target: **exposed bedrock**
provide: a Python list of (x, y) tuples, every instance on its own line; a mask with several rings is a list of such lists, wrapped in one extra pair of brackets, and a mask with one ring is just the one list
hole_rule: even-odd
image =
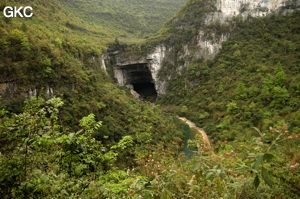
[(150, 53), (145, 56), (137, 58), (124, 56), (125, 55), (119, 54), (115, 55), (115, 62), (113, 65), (114, 76), (119, 86), (132, 85), (134, 90), (139, 94), (141, 98), (146, 100), (153, 101), (157, 95), (161, 95), (165, 94), (165, 81), (161, 81), (158, 76), (158, 73), (161, 68), (163, 57), (164, 59), (166, 48), (162, 45), (154, 48), (154, 50)]
[[(119, 86), (129, 86), (134, 91), (138, 93), (143, 98), (144, 94), (154, 92), (153, 86), (158, 97), (159, 96), (166, 94), (168, 83), (171, 79), (176, 78), (176, 75), (181, 75), (182, 70), (197, 60), (202, 59), (207, 60), (214, 59), (222, 48), (223, 43), (229, 39), (231, 35), (235, 33), (236, 24), (230, 22), (246, 20), (249, 17), (262, 17), (271, 14), (279, 13), (284, 14), (300, 9), (300, 0), (214, 0), (215, 5), (212, 10), (207, 12), (199, 20), (201, 25), (194, 27), (188, 22), (183, 22), (177, 23), (178, 19), (174, 17), (173, 22), (176, 30), (187, 29), (191, 28), (195, 29), (195, 33), (192, 37), (181, 43), (176, 43), (177, 41), (167, 42), (161, 41), (161, 45), (153, 46), (153, 50), (146, 55), (139, 57), (128, 52), (114, 52), (108, 55), (109, 64), (113, 69), (113, 74)], [(158, 76), (160, 70), (168, 65), (172, 65), (172, 70), (164, 68), (164, 77)], [(170, 34), (177, 34), (171, 32)]]
[(114, 68), (115, 74), (115, 76), (120, 86), (121, 85), (133, 85), (130, 88), (137, 92), (142, 99), (149, 101), (155, 101), (157, 94), (155, 87), (154, 81), (150, 70), (149, 68), (149, 64), (147, 63), (138, 63), (134, 64), (130, 64), (121, 66), (117, 66)]

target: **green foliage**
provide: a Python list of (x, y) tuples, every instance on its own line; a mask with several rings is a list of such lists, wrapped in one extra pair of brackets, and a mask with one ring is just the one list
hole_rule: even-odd
[[(286, 147), (290, 147), (291, 140), (296, 138), (292, 136), (288, 136), (287, 125), (285, 125), (277, 128), (277, 129), (270, 127), (270, 133), (262, 133), (259, 129), (255, 128), (255, 130), (259, 133), (259, 137), (253, 138), (251, 147), (254, 147), (254, 151), (249, 151), (249, 158), (254, 158), (254, 160), (251, 167), (246, 163), (241, 164), (238, 170), (244, 171), (247, 170), (256, 175), (255, 176), (253, 183), (257, 189), (260, 185), (262, 179), (266, 184), (272, 188), (276, 186), (277, 183), (285, 184), (289, 180), (286, 180), (287, 175), (292, 175), (293, 171), (291, 172), (286, 172), (286, 170), (282, 164), (281, 158), (286, 158), (283, 153), (279, 151)], [(288, 186), (292, 184), (292, 182), (288, 182), (289, 185), (283, 185)], [(295, 184), (292, 186), (296, 187), (299, 186)], [(276, 168), (276, 170), (273, 169)]]
[(226, 105), (227, 107), (226, 112), (229, 114), (233, 114), (237, 113), (239, 108), (238, 107), (236, 103), (235, 102), (231, 102)]
[(199, 31), (198, 30), (200, 26), (206, 33), (202, 39), (208, 38), (213, 34), (218, 34), (222, 32), (228, 32), (229, 30), (228, 26), (222, 24), (218, 21), (212, 24), (205, 23), (206, 18), (206, 14), (213, 12), (218, 12), (215, 6), (215, 1), (203, 0), (188, 0), (181, 8), (172, 18), (167, 21), (162, 29), (153, 36), (149, 38), (146, 42), (151, 45), (159, 44), (163, 43), (174, 48), (173, 56), (176, 60), (179, 53), (183, 51), (183, 44), (194, 43), (198, 42), (193, 39), (198, 35)]
[(244, 83), (238, 83), (238, 84), (235, 91), (235, 98), (238, 99), (243, 99), (247, 98), (247, 91)]
[(133, 183), (134, 182), (134, 178), (129, 176), (126, 172), (122, 171), (116, 171), (118, 172), (110, 171), (105, 175), (100, 177), (99, 182), (100, 188), (103, 192), (103, 196), (109, 198), (123, 197), (127, 197), (128, 199), (128, 185)]
[(122, 150), (123, 150), (129, 147), (132, 147), (134, 142), (133, 143), (133, 138), (130, 136), (124, 136), (119, 142), (117, 146), (113, 146), (112, 149), (118, 148)]
[(122, 1), (122, 0), (111, 1), (107, 0), (86, 1), (80, 0), (79, 1), (63, 0), (59, 1), (66, 7), (73, 10), (73, 12), (80, 16), (84, 20), (92, 22), (97, 25), (118, 32), (119, 36), (147, 37), (152, 33), (156, 32), (163, 26), (164, 22), (168, 20), (187, 0), (175, 0), (177, 1), (167, 0), (139, 1), (133, 0)]
[[(299, 198), (299, 132), (300, 128), (299, 95), (300, 91), (299, 76), (299, 13), (285, 16), (273, 16), (243, 23), (238, 15), (234, 20), (239, 30), (225, 45), (220, 55), (214, 61), (189, 60), (190, 65), (181, 71), (181, 75), (171, 81), (169, 94), (161, 99), (173, 112), (186, 115), (205, 128), (215, 140), (232, 140), (215, 143), (215, 152), (207, 148), (199, 133), (191, 142), (193, 157), (188, 159), (183, 152), (183, 133), (191, 132), (175, 118), (161, 111), (159, 106), (135, 100), (124, 90), (118, 89), (99, 67), (98, 57), (121, 32), (110, 32), (113, 28), (104, 29), (105, 24), (100, 27), (82, 20), (73, 15), (56, 1), (37, 1), (29, 1), (36, 8), (36, 17), (29, 20), (0, 18), (0, 77), (5, 83), (18, 85), (13, 97), (4, 92), (0, 107), (0, 195), (4, 198), (275, 198)], [(116, 39), (113, 47), (139, 52), (153, 43), (163, 41), (174, 46), (175, 52), (170, 63), (164, 63), (163, 74), (176, 74), (176, 65), (182, 65), (187, 61), (180, 58), (181, 44), (191, 41), (199, 26), (207, 28), (209, 32), (226, 32), (229, 28), (218, 22), (206, 26), (203, 20), (206, 12), (216, 11), (212, 1), (190, 0), (158, 35), (145, 44), (137, 46), (125, 45)], [(97, 11), (103, 18), (110, 17), (115, 8), (126, 2), (115, 4), (104, 2), (64, 1), (65, 5), (73, 4), (75, 11), (77, 5), (93, 6), (93, 10), (103, 6), (104, 10)], [(48, 97), (46, 101), (39, 97), (35, 97), (22, 103), (24, 99), (13, 99), (16, 95), (25, 96), (29, 89), (37, 89), (38, 96)], [(44, 90), (52, 87), (57, 97), (46, 96)], [(123, 18), (123, 13), (114, 17), (116, 24)], [(125, 31), (131, 26), (134, 18), (123, 26)], [(122, 8), (126, 9), (135, 2), (128, 1)], [(148, 28), (142, 33), (130, 33), (137, 36), (147, 34)], [(252, 126), (258, 126), (260, 130), (253, 132)], [(6, 1), (0, 3), (1, 7), (7, 5)], [(148, 2), (152, 6), (156, 1)], [(288, 121), (289, 126), (283, 126)]]
[[(160, 103), (170, 106), (170, 104), (175, 106), (174, 112), (181, 114), (183, 113), (177, 108), (186, 106), (188, 110), (184, 115), (199, 126), (203, 127), (214, 140), (233, 138), (244, 140), (244, 135), (251, 133), (251, 127), (256, 126), (261, 127), (264, 131), (268, 129), (270, 125), (274, 125), (281, 119), (296, 126), (290, 130), (294, 133), (298, 132), (300, 122), (294, 115), (299, 109), (300, 100), (298, 90), (299, 74), (299, 51), (295, 50), (299, 48), (299, 26), (297, 22), (299, 19), (299, 11), (285, 16), (279, 15), (274, 15), (256, 19), (250, 19), (242, 23), (235, 24), (234, 35), (230, 37), (228, 41), (223, 43), (222, 51), (212, 60), (200, 60), (191, 56), (184, 62), (190, 64), (178, 73), (178, 67), (183, 66), (178, 62), (181, 61), (174, 56), (174, 60), (167, 60), (174, 64), (171, 68), (167, 68), (168, 64), (167, 62), (162, 69), (166, 75), (171, 74), (167, 95), (160, 98)], [(183, 43), (190, 43), (190, 51), (192, 51), (193, 44), (189, 38), (184, 38)], [(210, 115), (204, 118), (199, 118), (199, 113), (207, 112)], [(190, 27), (198, 23), (190, 19)], [(170, 34), (176, 37), (177, 32), (170, 30)], [(292, 50), (287, 50), (288, 46), (293, 46)], [(190, 15), (182, 16), (178, 21)], [(177, 42), (175, 38), (170, 40)], [(206, 72), (202, 75), (203, 71), (208, 71)], [(167, 77), (163, 75), (162, 78)]]
[[(181, 132), (177, 130), (175, 119), (167, 116), (158, 107), (152, 107), (146, 103), (141, 103), (133, 99), (130, 94), (116, 87), (112, 79), (105, 74), (101, 68), (100, 54), (107, 48), (108, 43), (112, 42), (116, 35), (108, 30), (90, 24), (74, 16), (71, 11), (64, 8), (57, 0), (42, 2), (38, 0), (29, 3), (34, 7), (35, 13), (34, 17), (29, 20), (18, 18), (13, 18), (9, 24), (3, 21), (1, 15), (0, 38), (0, 79), (14, 87), (4, 93), (0, 106), (0, 110), (4, 108), (12, 112), (22, 112), (24, 96), (33, 89), (39, 97), (50, 98), (54, 95), (61, 97), (65, 104), (61, 109), (59, 125), (77, 132), (78, 128), (106, 144), (115, 145), (125, 136), (131, 136), (140, 143), (147, 144), (163, 141), (169, 144), (169, 142), (183, 136)], [(81, 137), (78, 133), (70, 136), (66, 140), (75, 138), (74, 142)], [(117, 47), (122, 44), (116, 40)], [(97, 122), (100, 118), (103, 123)], [(54, 113), (52, 117), (58, 117)], [(54, 122), (58, 118), (52, 118)], [(50, 88), (53, 92), (51, 97)]]
[[(130, 177), (124, 170), (134, 161), (133, 155), (140, 159), (145, 153), (140, 154), (134, 151), (142, 151), (144, 147), (149, 148), (149, 144), (136, 145), (134, 137), (128, 135), (123, 137), (117, 144), (109, 148), (110, 144), (104, 145), (93, 137), (93, 133), (100, 128), (102, 123), (95, 120), (95, 114), (90, 114), (82, 118), (79, 122), (81, 129), (77, 131), (72, 131), (59, 124), (60, 118), (60, 114), (59, 110), (63, 107), (63, 101), (59, 98), (53, 98), (46, 101), (40, 98), (36, 99), (34, 98), (25, 102), (25, 106), (23, 112), (19, 114), (12, 113), (8, 114), (8, 111), (1, 111), (0, 129), (1, 144), (0, 163), (1, 161), (0, 174), (0, 194), (4, 197), (24, 198), (33, 197), (66, 197), (70, 198), (100, 196), (109, 197), (125, 196), (130, 186), (137, 178)], [(153, 141), (157, 141), (157, 137), (152, 137)], [(122, 168), (116, 170), (117, 166)], [(163, 148), (168, 145), (162, 145)]]
[(95, 130), (96, 130), (100, 128), (102, 124), (102, 122), (101, 121), (97, 122), (95, 120), (95, 115), (93, 114), (91, 114), (87, 116), (82, 118), (79, 122), (80, 126), (84, 128), (88, 133), (93, 133), (95, 128)]
[(290, 95), (288, 91), (284, 88), (278, 87), (274, 87), (272, 92), (273, 96), (272, 106), (277, 107), (275, 108), (283, 107), (286, 103), (290, 97)]

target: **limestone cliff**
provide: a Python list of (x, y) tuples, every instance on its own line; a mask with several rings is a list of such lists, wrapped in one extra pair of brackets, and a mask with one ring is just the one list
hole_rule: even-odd
[[(125, 55), (121, 53), (117, 53), (115, 56), (115, 60), (113, 63), (113, 68), (114, 76), (119, 86), (131, 85), (133, 83), (146, 81), (147, 82), (153, 82), (158, 95), (162, 95), (166, 93), (165, 88), (166, 81), (159, 79), (158, 74), (162, 66), (162, 62), (165, 56), (165, 52), (167, 51), (166, 46), (162, 45), (157, 46), (150, 52), (145, 56), (138, 57), (133, 55), (131, 56)], [(136, 73), (139, 77), (135, 76)]]
[[(199, 11), (191, 9), (193, 5), (192, 3), (188, 4), (182, 12), (192, 11), (198, 23), (190, 23), (187, 18), (183, 20), (180, 18), (185, 18), (185, 14), (179, 14), (172, 19), (170, 23), (173, 29), (187, 29), (192, 28), (197, 32), (191, 39), (186, 41), (185, 48), (181, 54), (195, 57), (196, 58), (213, 59), (222, 47), (222, 43), (227, 40), (234, 31), (234, 23), (238, 20), (245, 20), (250, 17), (262, 17), (272, 13), (277, 13), (281, 12), (284, 13), (292, 11), (296, 9), (300, 9), (300, 0), (224, 0), (217, 0), (210, 2), (211, 5), (205, 9)], [(202, 1), (190, 1), (196, 4)], [(188, 49), (193, 49), (193, 54), (186, 52), (192, 52)], [(203, 12), (200, 14), (197, 12)]]
[[(205, 0), (190, 0), (181, 10), (178, 14), (173, 17), (166, 25), (161, 37), (153, 48), (148, 54), (138, 58), (136, 56), (120, 53), (116, 53), (117, 60), (114, 69), (114, 75), (117, 80), (118, 84), (122, 86), (130, 84), (132, 77), (128, 77), (128, 73), (124, 72), (124, 67), (135, 64), (145, 63), (151, 72), (151, 76), (154, 82), (158, 95), (164, 95), (167, 91), (167, 83), (170, 78), (174, 78), (174, 75), (181, 74), (181, 70), (197, 59), (213, 59), (218, 53), (222, 47), (222, 43), (228, 39), (235, 31), (237, 25), (250, 18), (264, 17), (269, 14), (284, 14), (300, 8), (300, 0), (215, 0), (211, 1)], [(162, 69), (166, 75), (160, 76), (159, 74)], [(166, 65), (172, 65), (172, 69), (166, 68)]]
[[(205, 25), (210, 25), (214, 23), (218, 23), (226, 25), (229, 25), (231, 20), (236, 17), (240, 17), (244, 20), (250, 17), (263, 17), (267, 15), (272, 13), (285, 12), (293, 11), (295, 9), (300, 8), (300, 0), (285, 1), (287, 0), (215, 0), (215, 10), (206, 14), (204, 18), (205, 22)], [(198, 57), (202, 57), (208, 59), (213, 58), (219, 51), (222, 47), (222, 43), (227, 40), (231, 32), (222, 32), (219, 36), (217, 31), (213, 31), (209, 32), (210, 38), (204, 36), (208, 33), (205, 27), (198, 27), (197, 43), (198, 47), (198, 52), (194, 54)]]

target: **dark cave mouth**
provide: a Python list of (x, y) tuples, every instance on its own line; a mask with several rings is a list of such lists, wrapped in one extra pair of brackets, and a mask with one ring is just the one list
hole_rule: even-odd
[(132, 89), (139, 94), (139, 98), (146, 101), (155, 102), (158, 95), (156, 90), (155, 88), (155, 84), (148, 63), (134, 63), (136, 64), (131, 64), (119, 66), (118, 65), (115, 69), (121, 72), (121, 81), (123, 85), (132, 85)]
[(155, 101), (157, 97), (157, 92), (155, 88), (155, 84), (151, 82), (141, 82), (137, 83), (132, 83), (133, 87), (134, 90), (139, 94), (141, 99), (146, 101), (155, 102)]

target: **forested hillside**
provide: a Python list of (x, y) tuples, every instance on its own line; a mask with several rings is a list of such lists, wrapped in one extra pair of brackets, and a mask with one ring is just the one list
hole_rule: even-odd
[[(30, 4), (34, 10), (34, 18), (4, 18), (1, 12), (0, 22), (0, 198), (196, 198), (298, 198), (300, 191), (300, 156), (299, 152), (300, 122), (300, 67), (299, 11), (283, 15), (270, 15), (261, 19), (249, 18), (244, 22), (238, 15), (225, 27), (221, 23), (205, 24), (202, 20), (205, 13), (216, 9), (212, 2), (205, 0), (190, 0), (174, 17), (169, 20), (161, 31), (144, 43), (133, 46), (114, 39), (122, 35), (137, 37), (144, 36), (162, 26), (154, 19), (160, 19), (167, 12), (172, 14), (170, 1), (97, 1), (23, 0), (22, 5)], [(156, 104), (133, 98), (127, 88), (120, 88), (108, 74), (113, 68), (105, 69), (103, 53), (121, 51), (143, 53), (162, 43), (171, 49), (158, 76), (168, 80), (168, 90), (166, 96), (160, 96)], [(192, 56), (182, 57), (187, 45), (196, 47), (197, 27), (208, 28), (210, 34), (217, 29), (221, 33), (229, 31), (231, 36), (214, 59), (196, 59)], [(208, 132), (211, 139), (211, 145), (204, 141), (202, 135), (179, 120), (178, 116), (186, 117)], [(1, 11), (6, 6), (20, 6), (19, 1), (0, 1)], [(177, 6), (184, 1), (172, 1)], [(145, 11), (148, 6), (156, 9)], [(160, 11), (168, 6), (170, 10)], [(140, 12), (141, 18), (135, 18)]]
[[(57, 1), (24, 1), (22, 5), (30, 4), (34, 9), (34, 17), (29, 19), (21, 18), (4, 18), (1, 12), (0, 23), (0, 83), (1, 87), (0, 122), (0, 140), (1, 144), (0, 153), (0, 195), (4, 198), (35, 198), (52, 197), (56, 198), (101, 197), (126, 193), (127, 182), (133, 182), (134, 178), (128, 179), (114, 191), (107, 193), (107, 186), (113, 186), (114, 182), (104, 179), (114, 177), (127, 179), (126, 169), (134, 166), (154, 152), (157, 145), (172, 152), (178, 150), (172, 143), (178, 143), (178, 147), (182, 148), (181, 137), (183, 139), (182, 126), (175, 117), (168, 116), (155, 106), (135, 100), (124, 90), (119, 89), (101, 67), (101, 60), (100, 56), (115, 37), (114, 32), (105, 30), (92, 24), (82, 21), (60, 5)], [(20, 6), (19, 2), (1, 1), (1, 11), (6, 6)], [(100, 188), (97, 184), (104, 181)]]
[(86, 21), (96, 24), (105, 28), (115, 30), (121, 34), (119, 36), (143, 37), (148, 36), (152, 33), (158, 31), (169, 18), (176, 13), (179, 8), (188, 0), (154, 0), (150, 1), (146, 0), (113, 0), (115, 1), (105, 0), (88, 1), (80, 0), (75, 1), (73, 0), (61, 0), (60, 2), (68, 8), (74, 11), (81, 17)]
[(206, 129), (213, 139), (218, 140), (222, 140), (247, 139), (246, 135), (251, 132), (252, 127), (257, 127), (263, 130), (268, 130), (270, 126), (282, 125), (288, 122), (291, 133), (298, 133), (300, 129), (299, 94), (299, 77), (300, 64), (299, 59), (300, 37), (299, 16), (299, 12), (286, 16), (269, 16), (262, 19), (251, 19), (239, 25), (235, 34), (228, 41), (224, 43), (222, 50), (214, 60), (193, 60), (170, 84), (170, 92), (160, 100), (162, 103), (170, 105), (170, 102), (176, 106), (171, 108), (179, 112), (179, 113), (187, 116), (198, 124)]

